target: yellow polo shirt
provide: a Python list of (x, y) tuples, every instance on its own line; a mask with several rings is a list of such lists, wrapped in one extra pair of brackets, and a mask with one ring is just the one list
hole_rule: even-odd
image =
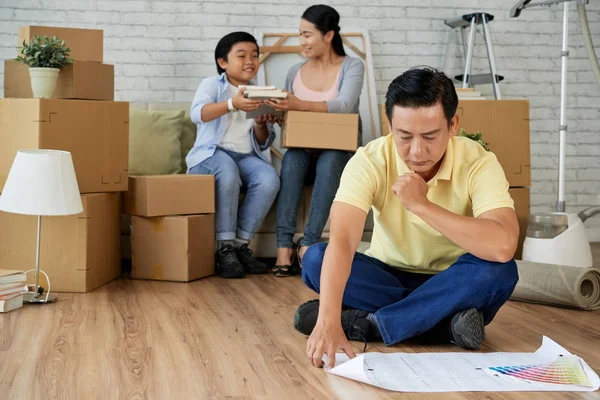
[[(393, 135), (389, 134), (360, 148), (345, 167), (335, 201), (349, 204), (368, 212), (372, 207), (374, 218), (374, 230), (370, 248), (366, 254), (404, 271), (433, 274), (448, 268), (465, 251), (435, 230), (420, 218), (403, 207), (392, 191), (392, 187), (399, 176), (411, 171), (396, 151)], [(428, 183), (429, 189), (427, 197), (432, 202), (459, 215), (476, 217), (489, 210), (506, 207), (514, 209), (514, 203), (508, 191), (509, 186), (502, 168), (495, 155), (470, 139), (462, 137), (450, 138), (448, 147), (438, 173)]]

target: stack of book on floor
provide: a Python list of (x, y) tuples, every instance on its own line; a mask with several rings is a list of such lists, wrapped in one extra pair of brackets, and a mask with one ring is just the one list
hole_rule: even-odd
[(459, 100), (485, 100), (487, 99), (483, 96), (482, 96), (480, 92), (474, 90), (474, 88), (458, 88), (456, 89)]
[(23, 301), (24, 283), (26, 280), (26, 275), (21, 271), (0, 269), (0, 313), (8, 312), (23, 306)]

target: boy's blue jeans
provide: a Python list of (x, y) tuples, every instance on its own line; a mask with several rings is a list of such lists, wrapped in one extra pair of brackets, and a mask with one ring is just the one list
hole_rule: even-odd
[[(272, 205), (278, 193), (280, 184), (278, 174), (272, 166), (261, 159), (255, 154), (242, 154), (218, 148), (213, 156), (190, 169), (189, 174), (206, 174), (215, 176), (216, 205), (215, 220), (217, 241), (229, 241), (237, 238), (250, 241), (254, 236)], [(246, 192), (246, 197), (240, 205), (240, 192)]]
[[(469, 254), (462, 255), (447, 269), (434, 275), (411, 273), (397, 270), (376, 259), (357, 252), (353, 259), (351, 273), (344, 291), (343, 304), (351, 308), (367, 311), (374, 314), (385, 344), (388, 346), (425, 333), (447, 318), (466, 309), (475, 308), (483, 313), (485, 325), (489, 324), (503, 304), (507, 301), (514, 289), (518, 280), (517, 266), (514, 259), (507, 263), (498, 263), (486, 261)], [(309, 247), (303, 258), (302, 278), (308, 287), (319, 293), (322, 262), (327, 244), (320, 243)]]

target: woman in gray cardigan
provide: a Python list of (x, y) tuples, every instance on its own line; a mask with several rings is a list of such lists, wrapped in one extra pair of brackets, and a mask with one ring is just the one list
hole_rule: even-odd
[[(300, 25), (300, 43), (307, 61), (293, 66), (288, 73), (285, 86), (289, 97), (285, 100), (271, 100), (266, 103), (278, 110), (287, 110), (355, 114), (359, 112), (359, 99), (364, 79), (364, 65), (361, 60), (345, 55), (339, 24), (339, 14), (331, 7), (324, 5), (316, 5), (308, 8), (303, 14)], [(288, 149), (284, 155), (281, 172), (281, 182), (277, 210), (277, 260), (273, 271), (276, 276), (289, 276), (298, 273), (302, 256), (308, 247), (319, 241), (338, 187), (342, 172), (352, 153), (338, 150), (320, 150)], [(296, 228), (297, 212), (301, 200), (304, 184), (314, 182), (314, 186), (308, 221), (304, 230), (304, 235), (295, 246), (293, 239)], [(359, 144), (363, 141), (359, 122)]]

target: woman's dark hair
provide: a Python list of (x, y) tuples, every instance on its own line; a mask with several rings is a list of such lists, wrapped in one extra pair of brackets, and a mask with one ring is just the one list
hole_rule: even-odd
[(340, 28), (339, 24), (340, 18), (339, 13), (332, 7), (325, 5), (312, 5), (303, 13), (302, 18), (316, 26), (323, 35), (327, 34), (329, 31), (333, 31), (334, 35), (332, 41), (332, 46), (335, 53), (341, 56), (347, 55), (344, 49), (342, 38), (340, 34)]
[(254, 36), (246, 32), (234, 32), (227, 35), (220, 39), (215, 49), (215, 61), (217, 68), (218, 73), (221, 74), (225, 71), (220, 67), (217, 60), (221, 58), (228, 62), (227, 57), (233, 46), (238, 43), (243, 42), (249, 42), (255, 44), (258, 52), (258, 45), (256, 40)]
[(439, 101), (443, 107), (444, 114), (449, 126), (456, 112), (458, 104), (458, 99), (455, 87), (451, 79), (444, 74), (443, 72), (430, 67), (419, 67), (407, 71), (393, 80), (389, 86), (386, 96), (385, 107), (386, 117), (391, 121), (394, 106), (407, 107), (405, 108), (428, 107), (435, 106)]

